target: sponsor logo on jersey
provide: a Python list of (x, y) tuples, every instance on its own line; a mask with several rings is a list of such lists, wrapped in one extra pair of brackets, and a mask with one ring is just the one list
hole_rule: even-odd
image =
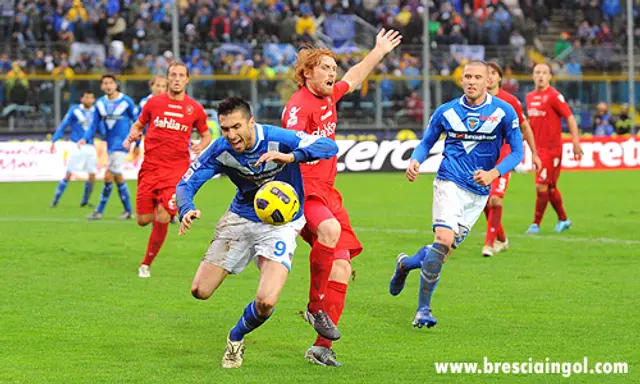
[(332, 117), (333, 112), (334, 111), (330, 110), (319, 118), (321, 119), (319, 120), (323, 121), (330, 117), (331, 115)]
[(540, 110), (536, 108), (531, 108), (527, 110), (527, 115), (528, 113), (529, 117), (542, 117), (546, 116), (547, 112), (543, 110)]
[(181, 113), (177, 113), (168, 111), (164, 111), (163, 114), (166, 116), (174, 117), (178, 118), (182, 118), (185, 116)]
[(448, 131), (446, 135), (450, 138), (461, 140), (470, 141), (492, 141), (496, 139), (497, 135), (493, 134), (492, 135), (479, 133), (480, 134), (472, 133), (456, 132), (452, 131)]
[(298, 124), (298, 118), (297, 114), (302, 109), (299, 107), (293, 106), (289, 111), (289, 113), (287, 123), (287, 128), (290, 128)]
[(174, 119), (165, 117), (161, 119), (158, 115), (154, 120), (153, 123), (155, 127), (160, 128), (173, 130), (180, 131), (186, 131), (190, 130), (188, 126), (180, 123)]
[(324, 137), (331, 137), (335, 134), (336, 128), (336, 123), (334, 122), (328, 122), (320, 126), (318, 126), (315, 130), (310, 133), (312, 135)]
[(182, 110), (182, 106), (181, 105), (169, 104), (168, 103), (168, 108), (177, 109), (178, 109)]

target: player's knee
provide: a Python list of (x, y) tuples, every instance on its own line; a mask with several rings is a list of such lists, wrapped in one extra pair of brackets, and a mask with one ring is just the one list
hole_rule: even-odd
[(192, 296), (197, 299), (201, 300), (205, 300), (209, 298), (212, 294), (214, 292), (208, 292), (203, 290), (198, 284), (194, 283), (192, 286), (191, 291)]
[(436, 231), (435, 237), (434, 239), (434, 243), (442, 245), (447, 247), (447, 248), (454, 244), (455, 238), (454, 232), (451, 230), (447, 230), (449, 231)]
[(491, 196), (489, 202), (489, 206), (492, 208), (502, 207), (502, 200), (500, 197), (496, 196)]
[(329, 279), (335, 281), (347, 284), (352, 272), (352, 267), (350, 262), (346, 260), (340, 259), (336, 259), (333, 263)]
[(136, 220), (137, 218), (137, 224), (142, 227), (146, 226), (153, 221), (153, 216), (145, 215), (137, 215)]
[(276, 304), (276, 300), (274, 298), (270, 298), (261, 296), (256, 297), (256, 308), (260, 316), (265, 317), (271, 314)]
[(337, 244), (340, 237), (341, 232), (341, 228), (340, 224), (336, 219), (332, 218), (324, 221), (318, 225), (317, 232), (318, 241), (323, 244), (329, 247), (335, 247)]
[(159, 206), (156, 211), (155, 217), (155, 221), (164, 224), (169, 223), (171, 219), (171, 215), (161, 206)]

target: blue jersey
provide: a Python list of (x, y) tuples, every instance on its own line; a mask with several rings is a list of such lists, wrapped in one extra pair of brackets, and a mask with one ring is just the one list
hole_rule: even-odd
[[(142, 98), (138, 104), (138, 108), (137, 110), (138, 114), (136, 118), (137, 119), (140, 115), (144, 107), (149, 99), (155, 95), (151, 94), (150, 94)], [(147, 131), (148, 125), (147, 123), (143, 128), (143, 135), (145, 135)], [(142, 138), (136, 141), (136, 146), (139, 147), (142, 140)]]
[[(71, 141), (76, 142), (84, 138), (86, 133), (91, 127), (94, 116), (95, 107), (91, 107), (90, 109), (85, 109), (80, 103), (71, 107), (68, 111), (53, 135), (52, 141), (55, 142), (63, 137), (67, 127), (71, 126), (71, 131), (69, 137)], [(87, 144), (93, 144), (93, 137), (87, 140)]]
[[(260, 186), (269, 181), (276, 180), (289, 183), (296, 191), (300, 200), (300, 207), (304, 205), (304, 193), (303, 182), (298, 163), (330, 158), (338, 153), (338, 146), (333, 140), (268, 125), (255, 124), (256, 141), (252, 149), (241, 153), (234, 150), (224, 137), (217, 138), (193, 163), (178, 185), (176, 193), (177, 203), (181, 218), (187, 211), (195, 209), (193, 199), (199, 188), (216, 174), (225, 173), (237, 187), (237, 191), (229, 209), (243, 218), (256, 222), (260, 221), (254, 210), (254, 196)], [(287, 164), (278, 164), (274, 162), (263, 163), (256, 167), (254, 165), (261, 155), (273, 150), (285, 153), (294, 153), (295, 162)], [(303, 215), (302, 208), (294, 219)]]
[(128, 152), (122, 145), (124, 140), (128, 137), (131, 125), (135, 122), (138, 116), (137, 107), (131, 98), (121, 93), (115, 100), (108, 100), (106, 95), (97, 100), (95, 104), (95, 114), (92, 129), (88, 130), (85, 136), (87, 140), (95, 135), (96, 131), (101, 133), (107, 143), (107, 148), (109, 153), (119, 151)]
[[(444, 157), (437, 173), (438, 178), (452, 181), (461, 187), (479, 195), (489, 195), (491, 186), (482, 186), (473, 181), (473, 175), (476, 170), (483, 170), (488, 171), (496, 167), (501, 176), (512, 170), (522, 159), (524, 152), (518, 117), (510, 104), (487, 93), (486, 102), (477, 106), (470, 106), (466, 101), (465, 96), (451, 101), (439, 107), (434, 113), (425, 132), (423, 139), (412, 155), (412, 159), (416, 159), (422, 163), (441, 134), (445, 133), (445, 148), (443, 153)], [(496, 166), (504, 140), (511, 145), (512, 152), (507, 156)]]

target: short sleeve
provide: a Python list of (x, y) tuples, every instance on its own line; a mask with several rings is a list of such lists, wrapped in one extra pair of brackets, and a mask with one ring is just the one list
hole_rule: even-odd
[(349, 83), (343, 80), (337, 82), (334, 86), (332, 94), (332, 98), (334, 103), (336, 103), (348, 92), (350, 87)]
[(551, 100), (551, 104), (554, 110), (561, 116), (566, 119), (573, 115), (573, 114), (570, 108), (563, 95), (558, 92)]

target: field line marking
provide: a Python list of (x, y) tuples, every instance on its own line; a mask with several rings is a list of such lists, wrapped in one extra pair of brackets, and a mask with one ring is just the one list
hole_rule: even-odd
[[(0, 222), (27, 223), (68, 223), (111, 224), (118, 224), (135, 225), (135, 220), (106, 219), (90, 221), (84, 218), (29, 217), (0, 217)], [(519, 234), (510, 234), (508, 238), (528, 239), (563, 242), (576, 243), (626, 244), (627, 245), (640, 245), (640, 240), (619, 239), (599, 237), (594, 238), (578, 237), (569, 237)], [(418, 229), (396, 228), (356, 227), (353, 230), (365, 232), (396, 234), (422, 234), (429, 237), (433, 236), (431, 231)], [(470, 236), (475, 237), (480, 236), (481, 232), (472, 232)]]

